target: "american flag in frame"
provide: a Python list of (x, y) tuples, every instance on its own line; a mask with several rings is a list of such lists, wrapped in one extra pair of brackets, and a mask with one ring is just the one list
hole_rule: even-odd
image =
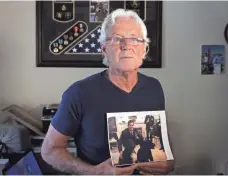
[(99, 39), (101, 30), (101, 26), (98, 26), (94, 29), (83, 38), (75, 44), (68, 50), (63, 54), (90, 54), (88, 55), (95, 54), (102, 54), (101, 50), (100, 43)]

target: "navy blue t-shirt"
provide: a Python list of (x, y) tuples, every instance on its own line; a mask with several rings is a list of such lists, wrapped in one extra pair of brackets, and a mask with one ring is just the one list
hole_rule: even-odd
[(65, 135), (74, 137), (77, 147), (78, 157), (93, 165), (96, 165), (110, 158), (108, 141), (107, 128), (106, 113), (111, 112), (123, 112), (142, 111), (165, 110), (165, 103), (163, 91), (160, 82), (156, 79), (145, 75), (141, 73), (138, 73), (138, 82), (130, 93), (125, 92), (112, 83), (105, 75), (105, 71), (102, 71), (72, 84), (63, 94), (62, 99), (57, 112), (53, 118), (51, 123), (57, 131)]

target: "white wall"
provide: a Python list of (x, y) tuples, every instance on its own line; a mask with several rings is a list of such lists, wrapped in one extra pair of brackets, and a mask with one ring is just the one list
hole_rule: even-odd
[[(224, 162), (228, 160), (228, 154), (227, 150), (228, 146), (227, 134), (228, 114), (228, 84), (227, 73), (224, 75), (210, 75), (204, 76), (200, 74), (200, 52), (201, 44), (225, 44), (223, 32), (226, 23), (228, 23), (228, 2), (164, 2), (163, 11), (163, 69), (142, 69), (141, 71), (148, 75), (153, 76), (159, 79), (163, 85), (166, 97), (166, 101), (168, 124), (170, 134), (176, 159), (176, 164), (180, 167), (179, 172), (185, 174), (210, 174), (214, 168), (223, 171)], [(17, 104), (27, 108), (36, 114), (40, 113), (39, 104), (51, 103), (59, 101), (64, 90), (73, 82), (102, 70), (98, 68), (35, 68), (35, 2), (0, 2), (0, 75), (0, 104), (1, 107), (16, 103)]]
[[(3, 81), (2, 72), (3, 62), (4, 54), (1, 49), (0, 50), (0, 110), (2, 106), (2, 90), (3, 84), (2, 79)], [(2, 33), (1, 30), (2, 32), (1, 28), (3, 27), (0, 27), (0, 41), (2, 40), (1, 33)], [(1, 41), (0, 43), (0, 47), (1, 48), (3, 44), (2, 43)], [(2, 20), (0, 16), (0, 24)], [(1, 4), (0, 7), (1, 9)]]

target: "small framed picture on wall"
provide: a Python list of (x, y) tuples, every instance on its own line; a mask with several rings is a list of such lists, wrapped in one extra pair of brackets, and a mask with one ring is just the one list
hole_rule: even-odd
[(212, 75), (221, 74), (225, 73), (225, 46), (223, 45), (202, 45), (201, 50), (201, 74), (204, 75)]

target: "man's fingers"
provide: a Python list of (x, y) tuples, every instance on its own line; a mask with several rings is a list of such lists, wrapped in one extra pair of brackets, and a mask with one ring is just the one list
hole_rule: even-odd
[(163, 173), (164, 171), (160, 168), (153, 168), (145, 167), (141, 167), (143, 168), (139, 168), (141, 172), (142, 171), (144, 173), (154, 174), (155, 173)]
[(153, 162), (141, 163), (137, 164), (139, 165), (139, 169), (144, 172), (148, 172), (152, 174), (154, 173), (157, 174), (155, 173), (160, 173), (165, 174), (170, 172), (171, 171), (172, 171), (174, 163), (173, 161), (160, 161), (158, 162)]
[(133, 165), (126, 167), (120, 168), (116, 168), (116, 173), (119, 174), (125, 175), (130, 174), (134, 171), (135, 168), (136, 170), (137, 166), (135, 163), (134, 165)]
[(112, 165), (112, 161), (110, 157), (109, 159), (106, 160), (105, 163), (110, 164)]
[(157, 162), (152, 162), (138, 163), (138, 166), (141, 167), (146, 167), (157, 168), (170, 167), (174, 164), (173, 163), (172, 161), (159, 161)]
[(133, 171), (135, 169), (131, 167), (127, 167), (125, 168), (116, 168), (118, 174), (120, 171), (120, 173), (124, 173)]
[(141, 167), (158, 167), (162, 164), (158, 162), (144, 162), (142, 163), (138, 163), (138, 166)]
[(165, 163), (161, 164), (161, 162), (159, 166), (158, 165), (154, 165), (152, 164), (148, 166), (140, 166), (139, 169), (144, 172), (155, 173), (161, 173), (165, 174), (170, 172), (171, 170), (172, 172), (173, 166), (173, 165), (169, 163)]

